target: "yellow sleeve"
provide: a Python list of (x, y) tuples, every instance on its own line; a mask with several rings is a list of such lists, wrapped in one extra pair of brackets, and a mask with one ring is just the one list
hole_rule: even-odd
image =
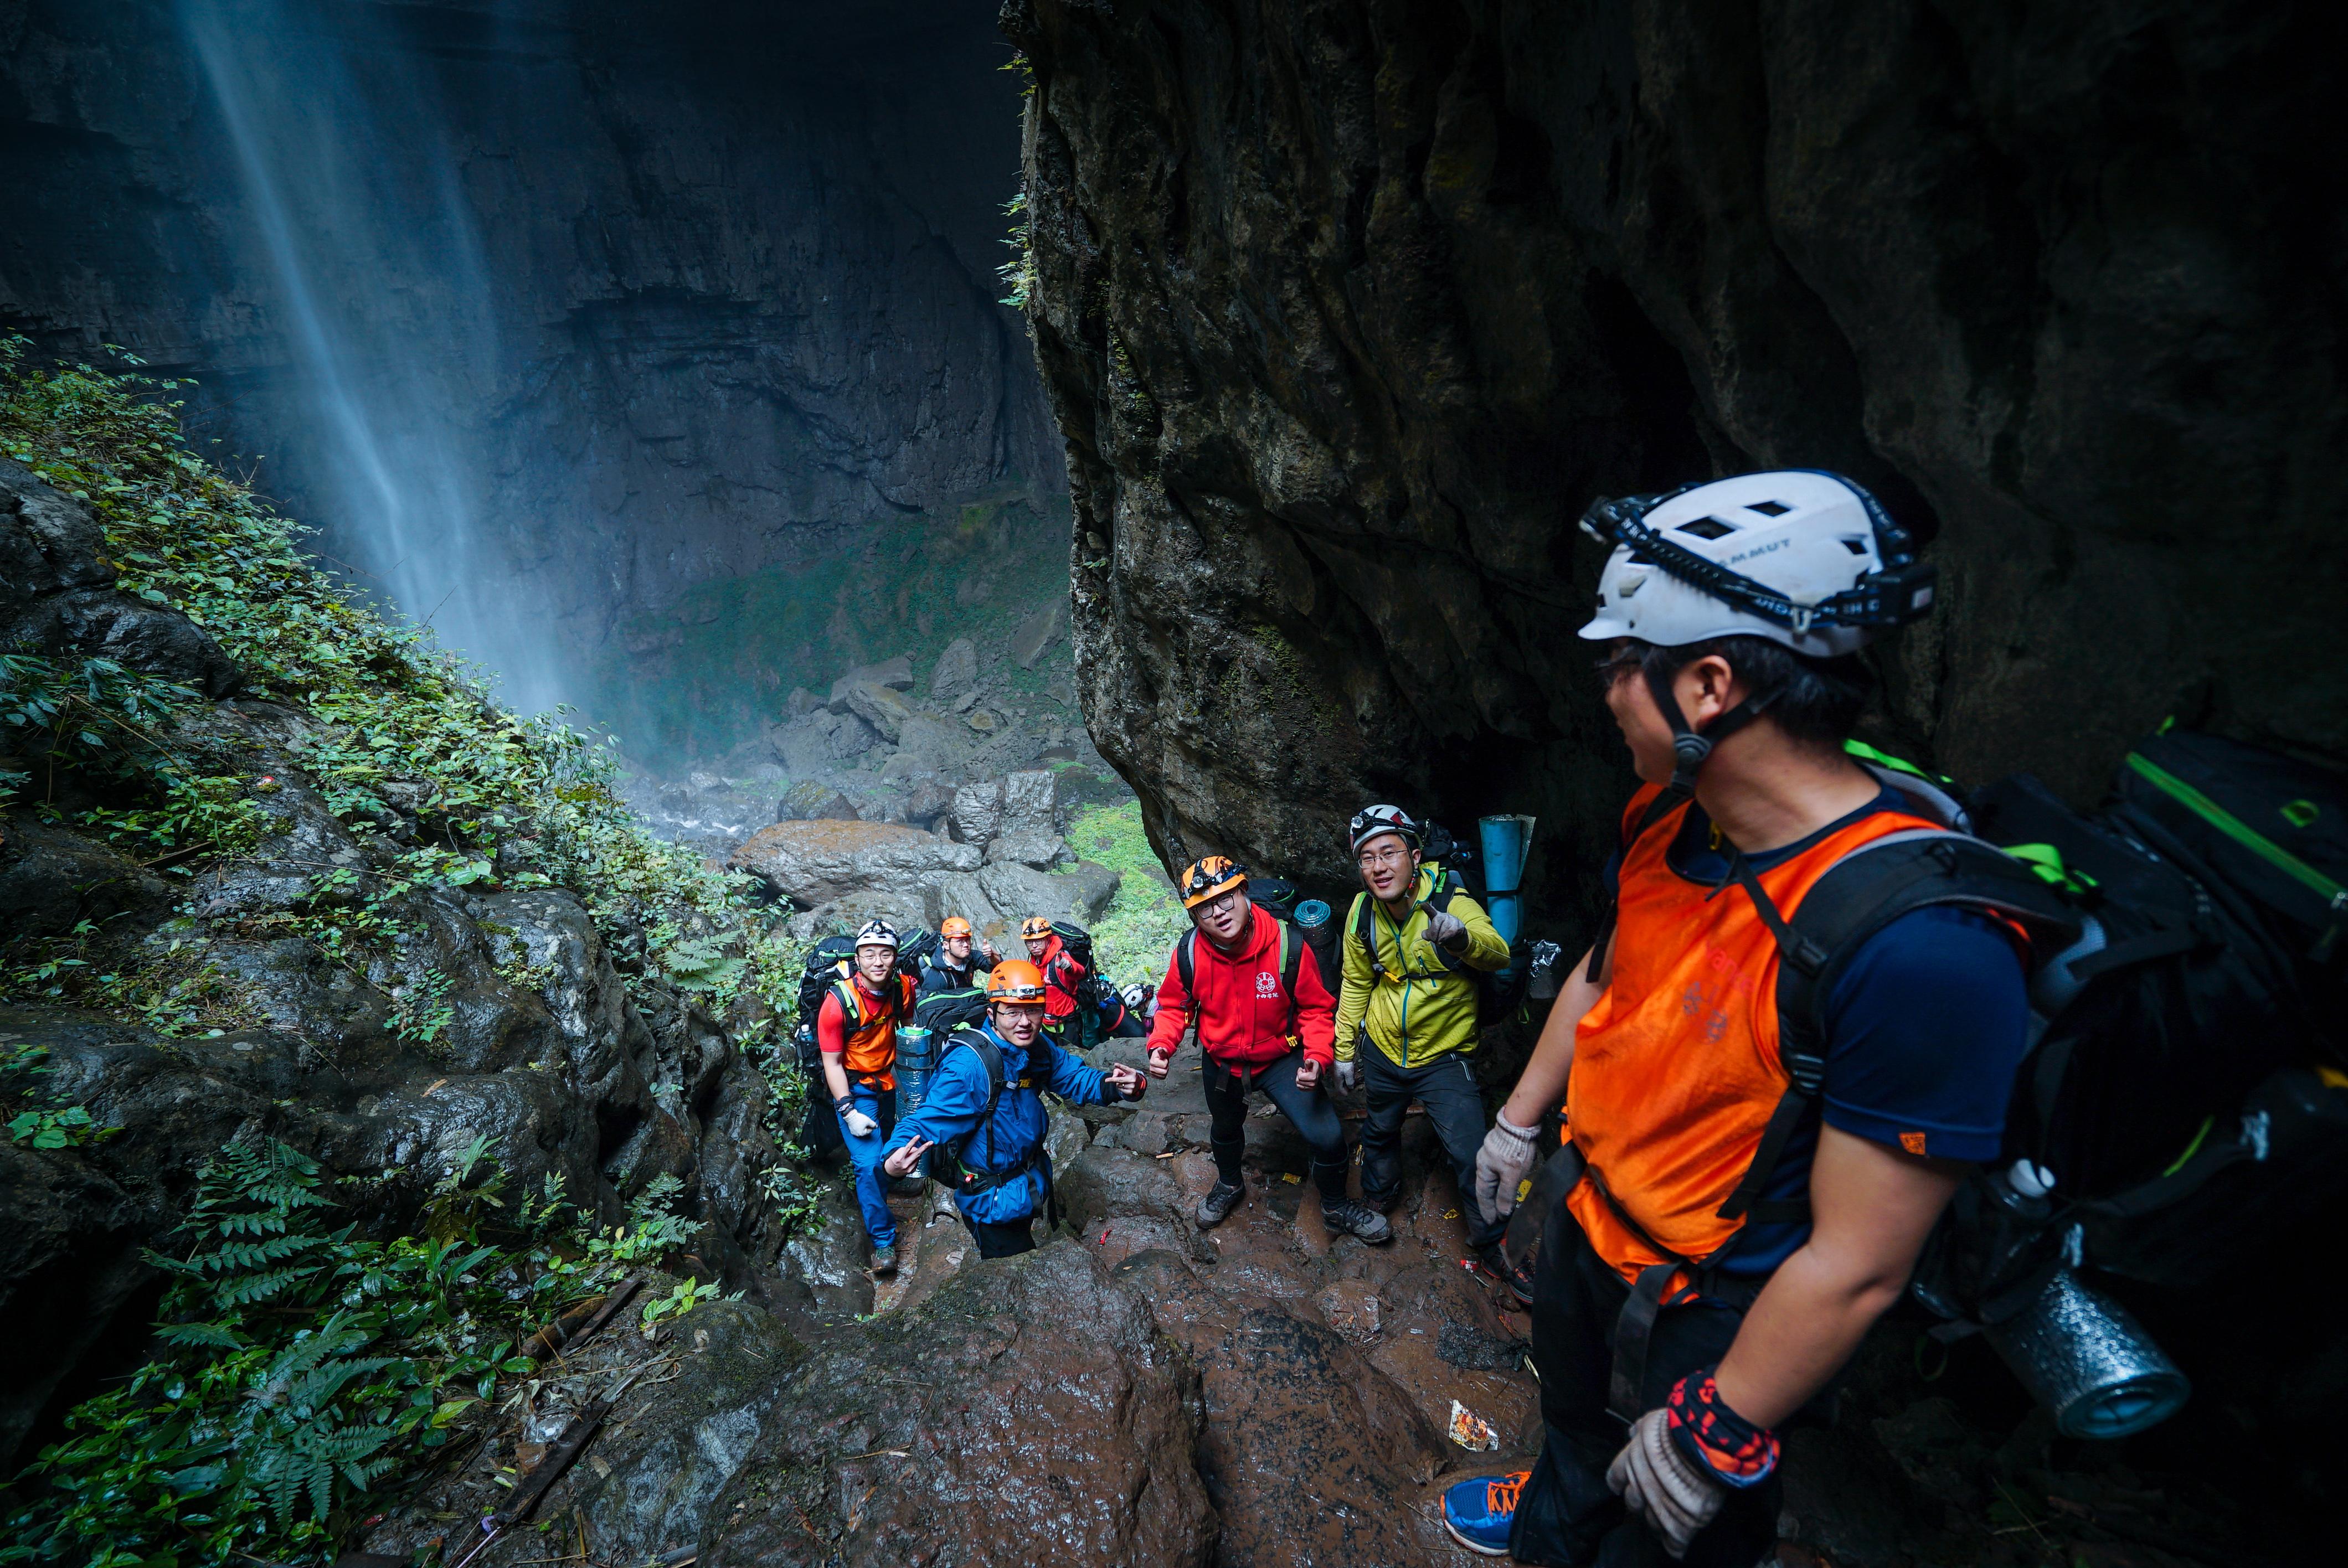
[(1361, 893), (1348, 908), (1346, 923), (1340, 932), (1341, 963), (1341, 988), (1336, 1013), (1334, 1050), (1337, 1061), (1353, 1061), (1355, 1041), (1367, 1009), (1372, 976), (1368, 957), (1354, 938), (1355, 918), (1361, 898), (1368, 896)]
[(1459, 960), (1468, 967), (1487, 972), (1498, 971), (1508, 964), (1510, 954), (1509, 947), (1494, 927), (1486, 911), (1477, 901), (1464, 894), (1455, 894), (1447, 911), (1463, 922), (1468, 935), (1468, 949)]

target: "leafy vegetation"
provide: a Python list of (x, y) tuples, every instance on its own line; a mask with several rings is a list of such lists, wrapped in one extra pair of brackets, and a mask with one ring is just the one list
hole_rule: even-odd
[(1086, 804), (1070, 819), (1066, 839), (1079, 856), (1121, 873), (1120, 888), (1103, 917), (1091, 929), (1106, 973), (1120, 985), (1137, 980), (1155, 984), (1163, 977), (1170, 948), (1190, 924), (1146, 837), (1138, 800), (1128, 798), (1119, 803)]
[[(696, 1227), (664, 1211), (675, 1181), (650, 1185), (626, 1225), (590, 1237), (568, 1227), (559, 1184), (505, 1215), (504, 1176), (479, 1141), (438, 1179), (420, 1235), (372, 1238), (346, 1221), (314, 1161), (274, 1141), (259, 1147), (230, 1146), (202, 1170), (177, 1255), (149, 1255), (173, 1277), (157, 1320), (158, 1354), (123, 1387), (84, 1403), (15, 1488), (0, 1563), (83, 1563), (99, 1568), (166, 1568), (316, 1555), (381, 1502), (404, 1466), (481, 1436), (493, 1419), (499, 1382), (533, 1370), (520, 1348), (535, 1327), (617, 1279), (629, 1264), (656, 1259), (684, 1245)], [(691, 1281), (644, 1308), (645, 1325), (682, 1315), (717, 1288)]]
[(46, 1063), (46, 1047), (24, 1043), (5, 1043), (6, 1037), (0, 1037), (0, 1104), (11, 1141), (43, 1149), (63, 1148), (96, 1141), (111, 1130), (96, 1126), (86, 1107), (52, 1102), (39, 1079), (52, 1071)]

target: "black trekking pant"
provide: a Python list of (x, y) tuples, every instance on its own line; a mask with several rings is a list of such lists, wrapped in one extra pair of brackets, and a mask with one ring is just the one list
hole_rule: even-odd
[[(1608, 1469), (1627, 1440), (1626, 1424), (1607, 1412), (1615, 1323), (1630, 1287), (1593, 1250), (1580, 1225), (1560, 1201), (1547, 1223), (1537, 1263), (1531, 1330), (1544, 1427), (1543, 1449), (1520, 1495), (1509, 1543), (1512, 1561), (1542, 1568), (1750, 1568), (1774, 1551), (1783, 1487), (1776, 1476), (1748, 1491), (1730, 1492), (1721, 1512), (1692, 1542), (1686, 1556), (1674, 1565), (1655, 1536), (1630, 1515), (1605, 1481)], [(1710, 1296), (1662, 1309), (1653, 1327), (1641, 1392), (1642, 1411), (1661, 1407), (1673, 1383), (1691, 1371), (1718, 1362), (1734, 1339), (1760, 1280), (1731, 1286), (1732, 1300)]]
[(1468, 1060), (1450, 1052), (1408, 1070), (1396, 1065), (1379, 1047), (1365, 1040), (1355, 1050), (1369, 1108), (1359, 1136), (1363, 1152), (1363, 1190), (1365, 1201), (1382, 1209), (1395, 1202), (1401, 1182), (1399, 1151), (1401, 1128), (1409, 1103), (1416, 1098), (1423, 1106), (1453, 1167), (1468, 1245), (1478, 1252), (1498, 1241), (1506, 1226), (1484, 1216), (1475, 1199), (1475, 1164), (1488, 1129), (1482, 1099)]
[[(1301, 1046), (1284, 1057), (1251, 1071), (1252, 1086), (1262, 1088), (1311, 1148), (1312, 1171), (1325, 1204), (1344, 1200), (1347, 1160), (1342, 1122), (1321, 1087), (1299, 1088), (1295, 1074), (1304, 1060)], [(1210, 1115), (1210, 1147), (1220, 1181), (1243, 1185), (1242, 1160), (1249, 1079), (1238, 1070), (1208, 1057), (1204, 1068), (1204, 1094)]]
[(1015, 1222), (992, 1223), (963, 1221), (978, 1245), (979, 1255), (983, 1260), (1020, 1255), (1035, 1249), (1031, 1218)]

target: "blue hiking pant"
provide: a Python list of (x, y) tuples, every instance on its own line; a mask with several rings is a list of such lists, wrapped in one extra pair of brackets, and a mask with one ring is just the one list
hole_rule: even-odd
[(890, 1177), (880, 1167), (885, 1143), (895, 1124), (896, 1091), (878, 1089), (852, 1080), (850, 1087), (853, 1106), (876, 1121), (878, 1129), (870, 1136), (860, 1138), (849, 1133), (843, 1113), (835, 1112), (848, 1156), (855, 1171), (855, 1190), (868, 1235), (875, 1247), (894, 1245), (896, 1229), (893, 1215), (885, 1200)]

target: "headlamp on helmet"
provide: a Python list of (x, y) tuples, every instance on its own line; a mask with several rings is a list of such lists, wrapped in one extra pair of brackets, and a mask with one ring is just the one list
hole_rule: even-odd
[(1052, 922), (1048, 917), (1032, 916), (1022, 920), (1021, 934), (1023, 940), (1047, 938), (1052, 936)]
[(1184, 871), (1179, 887), (1184, 908), (1190, 909), (1215, 899), (1229, 890), (1246, 886), (1250, 875), (1248, 868), (1225, 856), (1208, 856), (1195, 862)]
[(1351, 851), (1357, 855), (1365, 842), (1385, 834), (1398, 834), (1414, 852), (1421, 846), (1422, 835), (1420, 827), (1408, 815), (1396, 806), (1382, 804), (1370, 805), (1358, 812), (1350, 819), (1348, 829)]
[(1035, 965), (1025, 960), (1014, 959), (997, 964), (989, 975), (986, 994), (990, 1003), (1041, 1003), (1046, 999), (1043, 974)]

